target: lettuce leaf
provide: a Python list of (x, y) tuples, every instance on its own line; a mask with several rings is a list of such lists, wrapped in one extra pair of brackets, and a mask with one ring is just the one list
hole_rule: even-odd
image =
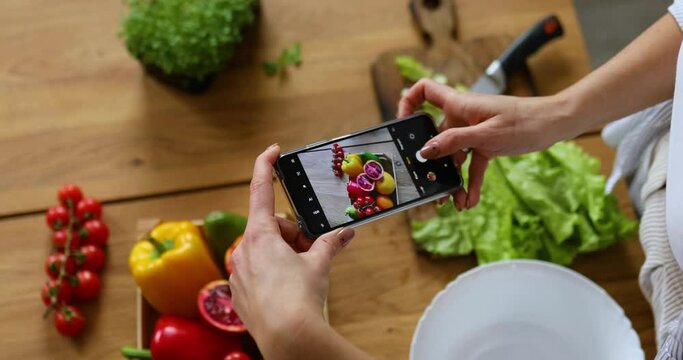
[[(474, 250), (480, 264), (507, 259), (526, 258), (541, 259), (568, 266), (579, 253), (601, 250), (619, 240), (632, 237), (637, 229), (637, 222), (621, 213), (615, 197), (611, 194), (604, 194), (604, 177), (599, 174), (600, 162), (587, 154), (577, 145), (571, 142), (561, 142), (544, 151), (519, 156), (495, 158), (487, 170), (479, 206), (467, 211), (457, 212), (451, 202), (437, 207), (437, 216), (431, 219), (411, 221), (413, 239), (419, 248), (440, 257), (470, 254)], [(462, 168), (466, 176), (467, 162)]]

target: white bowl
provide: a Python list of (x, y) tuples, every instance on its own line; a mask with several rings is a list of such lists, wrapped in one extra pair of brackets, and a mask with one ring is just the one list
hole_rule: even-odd
[(410, 359), (419, 360), (446, 359), (469, 360), (626, 360), (645, 359), (639, 339), (622, 309), (604, 290), (585, 277), (569, 269), (546, 262), (530, 260), (515, 260), (493, 263), (478, 267), (460, 275), (443, 290), (437, 294), (419, 321), (412, 340)]

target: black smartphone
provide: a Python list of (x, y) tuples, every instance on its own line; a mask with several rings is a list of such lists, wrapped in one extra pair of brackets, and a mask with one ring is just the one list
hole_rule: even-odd
[(276, 164), (276, 172), (292, 206), (300, 227), (309, 237), (314, 238), (334, 229), (347, 226), (356, 226), (436, 199), (454, 191), (462, 185), (462, 179), (458, 169), (449, 157), (432, 160), (425, 160), (419, 152), (426, 142), (438, 133), (433, 121), (429, 115), (420, 113), (409, 117), (386, 122), (378, 126), (329, 140), (325, 140), (281, 155)]

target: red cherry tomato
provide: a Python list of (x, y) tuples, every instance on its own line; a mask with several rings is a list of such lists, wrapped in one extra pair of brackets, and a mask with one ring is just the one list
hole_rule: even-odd
[(78, 202), (83, 198), (81, 190), (77, 185), (73, 184), (66, 184), (59, 189), (58, 193), (58, 197), (60, 204), (66, 207), (70, 204), (75, 207)]
[(101, 205), (96, 199), (90, 198), (84, 198), (77, 203), (75, 214), (79, 220), (100, 219), (102, 210)]
[(58, 230), (67, 227), (69, 222), (69, 213), (66, 207), (62, 206), (53, 206), (47, 210), (46, 215), (46, 221), (49, 227), (53, 230)]
[(88, 244), (95, 245), (101, 247), (105, 246), (108, 240), (109, 232), (108, 226), (102, 221), (98, 219), (89, 220), (84, 223), (82, 228), (80, 231), (80, 236), (84, 244)]
[(250, 358), (246, 353), (239, 351), (235, 351), (226, 355), (224, 359), (222, 360), (250, 360)]
[[(51, 254), (46, 258), (45, 265), (46, 274), (47, 273), (51, 279), (56, 279), (58, 278), (62, 262), (65, 260), (65, 254), (56, 252)], [(68, 257), (70, 258), (66, 261), (65, 270), (66, 274), (73, 275), (76, 271), (76, 264), (73, 257)]]
[[(54, 247), (61, 250), (64, 249), (67, 241), (67, 230), (59, 230), (54, 232), (52, 236), (52, 243)], [(80, 238), (78, 232), (72, 231), (72, 238), (70, 244), (70, 248), (74, 249), (80, 247)]]
[(373, 197), (368, 195), (369, 196), (365, 196), (364, 200), (369, 204), (373, 203), (374, 201)]
[(75, 255), (77, 264), (79, 264), (83, 270), (88, 270), (97, 272), (101, 270), (104, 266), (106, 256), (104, 251), (100, 247), (93, 245), (85, 245), (81, 247), (79, 252)]
[(85, 318), (79, 309), (73, 306), (68, 305), (58, 308), (54, 315), (54, 324), (59, 333), (69, 337), (77, 335), (83, 330), (85, 323)]
[(367, 207), (363, 210), (366, 216), (368, 216), (373, 215), (375, 211), (374, 210), (372, 207)]
[(60, 283), (59, 289), (57, 289), (56, 280), (51, 279), (42, 286), (41, 292), (41, 297), (45, 305), (51, 305), (51, 300), (50, 296), (52, 292), (56, 294), (58, 304), (67, 303), (71, 300), (73, 293), (71, 288), (66, 280), (62, 279)]
[(101, 285), (99, 277), (95, 272), (87, 270), (81, 270), (76, 274), (77, 284), (73, 289), (75, 298), (77, 300), (91, 300), (95, 299), (99, 296)]

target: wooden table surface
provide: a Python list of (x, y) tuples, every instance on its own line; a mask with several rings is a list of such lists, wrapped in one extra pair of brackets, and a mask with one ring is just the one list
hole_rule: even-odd
[[(258, 23), (238, 50), (230, 69), (220, 76), (210, 93), (198, 97), (185, 95), (147, 78), (136, 61), (129, 57), (116, 33), (124, 8), (120, 1), (75, 0), (57, 3), (38, 0), (6, 0), (0, 3), (0, 124), (0, 237), (4, 246), (0, 256), (0, 320), (4, 358), (117, 359), (119, 346), (135, 342), (135, 287), (127, 269), (127, 256), (135, 240), (135, 225), (139, 218), (158, 217), (168, 219), (200, 218), (215, 208), (246, 213), (253, 158), (274, 141), (289, 149), (372, 125), (381, 119), (372, 90), (369, 66), (382, 50), (417, 45), (421, 41), (412, 26), (405, 1), (387, 0), (309, 1), (263, 0)], [(406, 358), (415, 324), (436, 292), (463, 271), (475, 265), (474, 257), (435, 261), (414, 253), (405, 216), (397, 215), (360, 228), (356, 239), (337, 257), (332, 271), (329, 304), (331, 324), (343, 335), (378, 358)], [(49, 251), (49, 235), (42, 212), (55, 202), (55, 190), (66, 181), (79, 183), (87, 194), (105, 200), (105, 218), (112, 231), (101, 299), (84, 306), (88, 324), (84, 335), (76, 339), (63, 339), (42, 316), (43, 306), (38, 294), (45, 277), (42, 264)], [(458, 0), (459, 38), (465, 40), (488, 34), (516, 35), (550, 11), (559, 14), (567, 33), (528, 62), (540, 94), (551, 94), (571, 84), (589, 71), (586, 53), (571, 0)], [(637, 241), (628, 241), (596, 254), (579, 256), (573, 268), (593, 279), (616, 299), (633, 322), (649, 358), (654, 355), (654, 331), (650, 310), (637, 285), (637, 274), (644, 257)], [(283, 81), (264, 77), (259, 64), (295, 41), (302, 42), (304, 63)], [(610, 169), (613, 153), (595, 135), (579, 141), (587, 150), (603, 160), (603, 173)], [(286, 199), (279, 193), (276, 210), (288, 210)], [(629, 209), (623, 184), (617, 190), (625, 209)]]

